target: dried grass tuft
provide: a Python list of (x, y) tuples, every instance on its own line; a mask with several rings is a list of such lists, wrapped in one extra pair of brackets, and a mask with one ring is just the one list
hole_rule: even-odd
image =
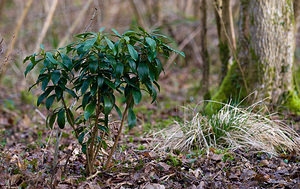
[(254, 113), (253, 110), (256, 104), (246, 109), (233, 106), (229, 104), (224, 104), (224, 106), (218, 113), (211, 116), (204, 116), (196, 111), (190, 110), (188, 114), (192, 115), (192, 119), (186, 120), (182, 123), (176, 122), (171, 127), (156, 134), (156, 137), (162, 139), (158, 145), (160, 149), (167, 150), (165, 149), (186, 151), (194, 149), (201, 149), (206, 148), (208, 154), (210, 147), (240, 149), (249, 149), (262, 152), (266, 152), (275, 155), (284, 152), (294, 152), (299, 153), (300, 145), (300, 139), (298, 134), (290, 127), (281, 121), (273, 120), (268, 116), (262, 115), (258, 113)]

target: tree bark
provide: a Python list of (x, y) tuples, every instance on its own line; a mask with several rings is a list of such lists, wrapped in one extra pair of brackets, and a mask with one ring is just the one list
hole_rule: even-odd
[(200, 34), (201, 42), (201, 55), (203, 63), (202, 78), (201, 85), (202, 83), (202, 91), (204, 95), (204, 100), (208, 100), (210, 99), (209, 86), (209, 77), (210, 63), (208, 51), (207, 46), (207, 7), (206, 0), (202, 0), (201, 5), (201, 19), (202, 29)]
[(220, 82), (222, 82), (227, 73), (228, 69), (228, 63), (231, 56), (230, 51), (230, 42), (234, 52), (236, 49), (236, 43), (234, 30), (233, 21), (232, 11), (231, 4), (231, 0), (215, 0), (215, 13), (217, 28), (219, 40), (219, 53), (221, 61), (221, 77)]
[(299, 18), (300, 4), (300, 0), (294, 0), (294, 14), (296, 26), (295, 25), (296, 29), (296, 33), (299, 27)]
[[(239, 49), (238, 58), (235, 62), (226, 76), (218, 92), (212, 99), (216, 101), (226, 102), (230, 98), (241, 100), (251, 94), (250, 102), (262, 100), (270, 105), (284, 105), (294, 112), (300, 112), (300, 100), (295, 88), (292, 71), (294, 62), (295, 40), (295, 28), (293, 2), (288, 0), (279, 0), (275, 1), (271, 0), (251, 0), (253, 1), (241, 0), (239, 35)], [(221, 106), (210, 103), (206, 108), (207, 111), (214, 111)], [(241, 81), (246, 81), (246, 85)], [(247, 86), (249, 90), (246, 90)], [(244, 71), (245, 75), (242, 74)]]
[(4, 11), (3, 11), (5, 6), (6, 0), (0, 0), (0, 22), (2, 18), (2, 15)]

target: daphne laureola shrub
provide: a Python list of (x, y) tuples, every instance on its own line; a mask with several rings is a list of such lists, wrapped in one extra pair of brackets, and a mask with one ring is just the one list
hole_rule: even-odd
[[(146, 91), (152, 98), (152, 102), (156, 101), (159, 76), (164, 69), (159, 57), (168, 58), (169, 53), (173, 51), (184, 56), (182, 52), (177, 51), (168, 46), (165, 42), (168, 37), (155, 33), (148, 33), (144, 29), (139, 27), (136, 31), (127, 31), (121, 35), (117, 31), (113, 29), (113, 34), (103, 33), (104, 28), (101, 28), (98, 33), (83, 33), (75, 36), (77, 40), (63, 48), (49, 51), (45, 51), (44, 46), (41, 44), (41, 52), (32, 54), (24, 59), (24, 63), (30, 61), (25, 72), (25, 77), (35, 66), (40, 69), (38, 78), (32, 87), (38, 85), (42, 90), (42, 94), (38, 95), (37, 106), (45, 101), (46, 108), (50, 110), (46, 123), (51, 129), (56, 121), (60, 129), (64, 129), (67, 121), (73, 129), (73, 133), (82, 147), (83, 152), (87, 158), (87, 172), (93, 173), (93, 164), (100, 148), (107, 147), (104, 138), (109, 131), (109, 116), (113, 110), (117, 112), (121, 120), (119, 132), (105, 166), (109, 166), (109, 162), (118, 142), (125, 118), (127, 115), (128, 125), (131, 129), (136, 123), (136, 117), (133, 109), (134, 105), (139, 104), (143, 95), (142, 90)], [(117, 96), (125, 99), (126, 108), (122, 111), (116, 104), (116, 93), (120, 93)], [(73, 108), (67, 103), (66, 98), (67, 93), (80, 103), (77, 107)]]

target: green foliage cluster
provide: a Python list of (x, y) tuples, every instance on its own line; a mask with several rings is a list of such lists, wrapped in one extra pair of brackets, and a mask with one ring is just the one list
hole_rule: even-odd
[[(167, 37), (156, 33), (148, 33), (144, 29), (139, 27), (137, 31), (127, 31), (121, 35), (113, 29), (113, 34), (103, 33), (104, 28), (101, 28), (98, 33), (83, 33), (75, 36), (78, 40), (60, 49), (46, 52), (42, 44), (40, 53), (28, 56), (24, 59), (24, 63), (30, 61), (25, 72), (25, 76), (35, 67), (39, 65), (40, 70), (38, 78), (33, 86), (40, 85), (43, 92), (38, 98), (37, 103), (38, 106), (45, 101), (46, 109), (52, 110), (47, 119), (47, 125), (52, 128), (56, 120), (58, 125), (62, 130), (65, 126), (67, 120), (72, 127), (74, 133), (82, 147), (82, 151), (88, 156), (87, 159), (93, 160), (96, 156), (100, 147), (107, 146), (103, 138), (109, 130), (109, 116), (114, 108), (122, 121), (120, 129), (122, 129), (122, 125), (126, 115), (128, 115), (128, 125), (131, 129), (136, 123), (136, 117), (133, 109), (134, 105), (139, 104), (142, 98), (142, 91), (149, 93), (152, 98), (152, 102), (156, 101), (157, 93), (157, 88), (159, 91), (158, 77), (164, 69), (159, 57), (168, 58), (169, 54), (173, 51), (184, 56), (182, 52), (176, 51), (166, 44)], [(65, 95), (70, 94), (73, 98), (81, 103), (75, 110), (66, 104)], [(116, 103), (116, 92), (121, 97), (126, 99), (125, 103), (126, 107), (123, 113)], [(76, 111), (84, 113), (74, 117)], [(53, 106), (55, 100), (61, 106)]]

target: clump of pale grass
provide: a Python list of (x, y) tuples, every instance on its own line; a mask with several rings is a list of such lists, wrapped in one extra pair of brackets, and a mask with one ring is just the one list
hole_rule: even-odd
[(253, 109), (255, 105), (245, 109), (228, 104), (224, 104), (223, 108), (215, 114), (211, 116), (203, 116), (197, 111), (189, 110), (192, 118), (183, 122), (176, 122), (171, 127), (156, 134), (162, 139), (158, 146), (161, 149), (175, 149), (185, 151), (197, 148), (201, 149), (205, 148), (209, 153), (209, 147), (240, 149), (249, 149), (269, 153), (275, 155), (282, 152), (291, 152), (293, 151), (299, 153), (300, 146), (299, 135), (287, 125), (280, 121), (271, 120), (269, 116), (262, 115), (258, 113), (254, 113)]

